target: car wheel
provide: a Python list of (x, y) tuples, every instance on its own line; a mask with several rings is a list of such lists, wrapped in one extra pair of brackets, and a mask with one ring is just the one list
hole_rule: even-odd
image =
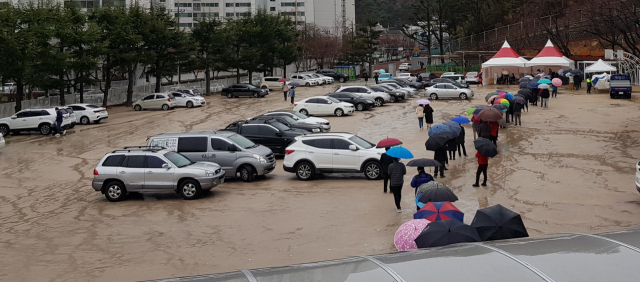
[(339, 108), (335, 110), (334, 113), (337, 117), (339, 117), (343, 115), (344, 113), (345, 112), (341, 109)]
[(98, 124), (102, 121), (100, 119), (95, 121), (94, 120), (94, 124)]
[(466, 100), (467, 99), (467, 95), (465, 93), (461, 93), (459, 96), (460, 99), (462, 100)]
[(193, 103), (194, 102), (189, 101), (186, 103), (186, 107), (188, 108), (192, 108), (194, 106)]
[(162, 105), (162, 110), (169, 110), (169, 105), (165, 104)]
[(142, 109), (143, 108), (139, 105), (135, 105), (134, 108), (135, 111), (141, 111)]
[(238, 171), (240, 178), (243, 182), (252, 182), (254, 178), (255, 174), (255, 172), (253, 168), (251, 166), (247, 165), (242, 165)]
[(384, 104), (384, 100), (381, 98), (376, 98), (374, 102), (377, 108), (378, 107), (379, 107), (383, 105)]
[(39, 126), (39, 130), (42, 135), (47, 135), (51, 134), (51, 125), (49, 124), (42, 124)]
[(298, 179), (304, 181), (309, 180), (313, 178), (315, 174), (314, 169), (312, 164), (308, 162), (300, 162), (296, 167), (296, 175)]
[(269, 88), (265, 85), (264, 85), (260, 88), (264, 89), (268, 89)]
[(359, 103), (358, 105), (357, 103), (356, 110), (361, 111), (362, 111), (366, 108), (365, 107), (363, 103)]
[(227, 98), (233, 98), (233, 97), (232, 93), (227, 93)]
[(436, 93), (432, 93), (430, 96), (431, 99), (433, 100), (437, 100), (438, 98), (437, 94)]
[(298, 112), (306, 116), (309, 116), (309, 114), (307, 110), (303, 109), (302, 109)]
[(364, 173), (365, 177), (369, 180), (374, 180), (378, 179), (381, 175), (382, 170), (382, 166), (377, 162), (373, 162), (373, 161), (366, 164), (364, 169)]
[(88, 117), (84, 116), (82, 117), (81, 118), (80, 123), (84, 125), (86, 125), (90, 123), (90, 119)]
[(396, 103), (398, 100), (395, 96), (391, 96), (391, 101), (392, 103)]
[(2, 134), (4, 136), (8, 136), (9, 132), (9, 127), (6, 125), (0, 125), (0, 134)]
[(348, 82), (347, 81), (347, 78), (343, 78), (340, 80), (344, 83)]
[(197, 181), (189, 179), (184, 181), (180, 183), (179, 188), (179, 193), (182, 198), (186, 200), (191, 200), (196, 199), (200, 197), (202, 193), (202, 190), (199, 183)]
[(113, 182), (108, 182), (105, 186), (104, 190), (104, 194), (107, 200), (114, 202), (120, 201), (124, 199), (126, 197), (127, 193), (125, 186), (120, 182), (118, 181), (111, 181)]
[(308, 87), (310, 86), (310, 83), (306, 82), (308, 83), (305, 83), (305, 86)]

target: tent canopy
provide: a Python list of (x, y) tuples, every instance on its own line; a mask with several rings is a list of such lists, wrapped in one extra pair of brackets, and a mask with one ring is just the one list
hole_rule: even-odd
[(527, 60), (523, 58), (514, 51), (510, 46), (506, 40), (505, 40), (504, 44), (498, 52), (489, 60), (482, 64), (482, 68), (498, 66), (520, 67), (524, 67), (527, 62)]
[(526, 64), (527, 67), (536, 66), (560, 66), (571, 67), (572, 61), (564, 56), (562, 54), (552, 43), (549, 39), (545, 46), (538, 54), (538, 55), (531, 60)]
[(601, 59), (600, 58), (597, 62), (585, 68), (585, 73), (602, 72), (607, 72), (616, 71), (617, 69), (618, 68), (612, 66)]

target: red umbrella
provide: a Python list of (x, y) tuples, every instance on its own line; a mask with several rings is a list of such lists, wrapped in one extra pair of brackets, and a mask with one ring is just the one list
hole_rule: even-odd
[(281, 82), (285, 82), (285, 80), (286, 79), (282, 78), (278, 81)]
[(400, 140), (393, 138), (387, 138), (385, 139), (384, 139), (379, 142), (378, 143), (376, 147), (379, 148), (391, 147), (396, 146), (403, 144)]

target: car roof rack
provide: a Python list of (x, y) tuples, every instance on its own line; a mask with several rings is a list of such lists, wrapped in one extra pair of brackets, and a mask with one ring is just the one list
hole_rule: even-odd
[(118, 152), (121, 151), (126, 151), (131, 152), (132, 150), (135, 151), (148, 151), (155, 152), (161, 150), (167, 149), (167, 148), (160, 146), (127, 146), (122, 149), (116, 150), (115, 149), (112, 153)]

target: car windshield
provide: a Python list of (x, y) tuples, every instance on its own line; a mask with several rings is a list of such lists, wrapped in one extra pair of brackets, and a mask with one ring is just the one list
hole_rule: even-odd
[(232, 135), (227, 138), (236, 144), (240, 147), (246, 149), (247, 149), (259, 146), (250, 140), (240, 135), (239, 135), (235, 134), (237, 135)]
[(365, 140), (358, 136), (355, 135), (351, 137), (348, 139), (355, 143), (359, 146), (365, 149), (369, 149), (375, 146), (375, 145), (366, 140)]
[(282, 118), (290, 124), (298, 124), (299, 122), (290, 117), (286, 116), (281, 116), (281, 118)]
[(246, 86), (250, 89), (254, 89), (258, 87), (255, 86), (250, 84), (246, 84)]
[(200, 91), (197, 89), (193, 89), (193, 91), (192, 89), (193, 93), (198, 94), (200, 94)]
[(182, 94), (188, 97), (195, 97), (195, 95), (187, 93)]
[(291, 129), (290, 128), (281, 123), (277, 122), (274, 122), (269, 124), (271, 125), (278, 129), (282, 131), (286, 131)]
[(167, 158), (167, 159), (179, 168), (187, 166), (195, 163), (183, 155), (179, 153), (175, 152), (168, 152), (163, 155)]
[(300, 119), (307, 119), (308, 117), (298, 112), (289, 112)]
[(336, 103), (340, 103), (340, 101), (332, 97), (325, 97), (330, 101)]
[(91, 108), (95, 109), (96, 108), (101, 108), (99, 106), (93, 105), (86, 105), (87, 108)]

